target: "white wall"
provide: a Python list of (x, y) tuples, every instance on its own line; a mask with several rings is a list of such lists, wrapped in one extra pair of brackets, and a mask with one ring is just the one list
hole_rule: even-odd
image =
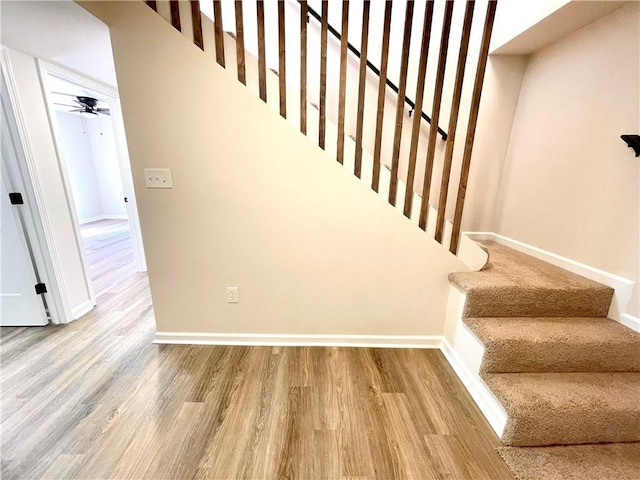
[(123, 192), (111, 121), (109, 117), (87, 118), (61, 110), (56, 110), (56, 119), (66, 166), (78, 216), (79, 222), (106, 217), (119, 217), (126, 218), (126, 210), (123, 198)]
[[(141, 2), (81, 2), (83, 6), (109, 24), (145, 244), (158, 331), (368, 334), (442, 334), (449, 273), (465, 267), (363, 184), (289, 126), (280, 117)], [(143, 167), (170, 167), (174, 186), (172, 190), (149, 190), (144, 187)], [(225, 302), (225, 286), (240, 286), (240, 304), (230, 305)]]
[(103, 211), (91, 148), (85, 132), (85, 128), (82, 123), (83, 119), (78, 115), (60, 111), (56, 111), (57, 123), (59, 128), (60, 140), (68, 173), (77, 214), (80, 222), (103, 215)]
[(68, 304), (72, 310), (81, 310), (91, 303), (91, 295), (85, 280), (82, 259), (77, 238), (74, 233), (73, 220), (68, 201), (48, 118), (45, 101), (41, 87), (36, 61), (33, 57), (7, 48), (9, 56), (10, 67), (14, 76), (19, 98), (19, 108), (25, 123), (29, 144), (36, 166), (36, 174), (39, 180), (44, 202), (47, 206), (53, 243), (60, 264), (62, 278), (66, 291)]
[(638, 317), (639, 219), (639, 161), (618, 136), (627, 133), (637, 134), (640, 126), (640, 4), (636, 3), (617, 10), (560, 41), (538, 52), (530, 58), (523, 81), (506, 160), (496, 220), (497, 231), (501, 234), (629, 279), (637, 283), (628, 312)]

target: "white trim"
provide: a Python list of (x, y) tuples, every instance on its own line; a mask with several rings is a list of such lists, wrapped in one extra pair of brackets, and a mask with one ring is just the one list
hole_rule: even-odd
[(345, 335), (303, 334), (219, 333), (161, 332), (157, 332), (154, 337), (153, 344), (207, 345), (233, 345), (256, 346), (315, 346), (393, 348), (441, 348), (443, 336), (393, 335)]
[(609, 311), (608, 317), (629, 326), (622, 318), (632, 316), (625, 313), (635, 285), (633, 281), (579, 262), (533, 246), (493, 232), (463, 232), (471, 239), (480, 241), (485, 240), (491, 240), (564, 269), (613, 288), (615, 292)]
[(95, 307), (96, 303), (90, 300), (88, 300), (83, 303), (73, 308), (72, 313), (73, 320), (77, 320), (89, 312)]
[(487, 386), (481, 379), (478, 374), (471, 373), (467, 368), (456, 352), (446, 339), (443, 339), (441, 349), (445, 357), (471, 396), (498, 437), (502, 436), (507, 420), (507, 414), (499, 401)]
[(619, 322), (631, 329), (639, 333), (640, 333), (640, 318), (626, 313), (621, 315)]
[(83, 219), (79, 219), (79, 224), (82, 225), (102, 220), (126, 220), (129, 218), (125, 215), (98, 215), (100, 216), (91, 217)]
[[(25, 184), (26, 188), (32, 191), (35, 209), (29, 209), (35, 220), (33, 226), (34, 230), (33, 243), (38, 245), (38, 249), (43, 263), (41, 273), (47, 277), (48, 291), (46, 295), (52, 323), (57, 324), (70, 322), (72, 316), (71, 307), (66, 292), (66, 288), (57, 252), (57, 248), (43, 194), (40, 185), (38, 171), (31, 148), (31, 144), (23, 115), (15, 78), (7, 49), (3, 46), (0, 50), (0, 62), (14, 122), (13, 126), (16, 128), (20, 149), (24, 159), (24, 169), (18, 172)], [(24, 204), (28, 206), (28, 201)]]
[[(39, 59), (36, 59), (37, 68), (43, 96), (45, 101), (45, 108), (47, 113), (49, 126), (58, 162), (58, 168), (63, 185), (66, 198), (66, 205), (68, 212), (72, 219), (72, 223), (77, 251), (81, 260), (83, 275), (83, 282), (90, 301), (95, 305), (96, 299), (92, 281), (89, 273), (87, 256), (79, 226), (79, 222), (69, 176), (67, 165), (62, 146), (59, 139), (60, 135), (50, 90), (47, 83), (47, 74), (49, 73), (48, 64)], [(80, 308), (86, 303), (76, 306), (73, 310)], [(78, 317), (72, 312), (72, 316), (74, 320)]]

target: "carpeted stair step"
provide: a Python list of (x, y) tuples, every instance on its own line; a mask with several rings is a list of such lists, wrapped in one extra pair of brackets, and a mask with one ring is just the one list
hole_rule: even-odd
[(617, 373), (505, 373), (484, 375), (485, 382), (504, 406), (508, 416), (506, 425), (501, 439), (504, 444), (512, 446), (535, 446), (640, 441), (640, 373), (629, 372)]
[(465, 317), (606, 317), (613, 294), (613, 289), (530, 256), (493, 242), (483, 242), (489, 251), (489, 263), (484, 270), (477, 272), (459, 272), (450, 274), (449, 278), (451, 283), (467, 295), (463, 313)]
[(638, 480), (640, 476), (640, 443), (619, 443), (609, 444), (539, 447), (499, 447), (498, 452), (519, 480)]
[(484, 373), (523, 372), (640, 372), (640, 334), (637, 333), (610, 319), (583, 317), (528, 318), (524, 317), (502, 318), (483, 317), (485, 318), (468, 318), (463, 321), (484, 344), (485, 350), (481, 368)]

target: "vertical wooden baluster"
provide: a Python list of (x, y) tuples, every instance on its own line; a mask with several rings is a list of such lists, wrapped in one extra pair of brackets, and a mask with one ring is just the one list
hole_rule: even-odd
[(170, 0), (170, 4), (171, 20), (172, 26), (181, 32), (181, 22), (179, 8), (179, 4), (178, 0)]
[(190, 0), (192, 22), (193, 31), (194, 44), (200, 48), (200, 49), (204, 50), (202, 23), (200, 5), (198, 0)]
[(463, 83), (467, 56), (472, 24), (475, 0), (467, 0), (463, 25), (462, 35), (458, 59), (449, 124), (443, 164), (443, 168), (439, 198), (435, 236), (436, 241), (442, 243), (442, 237), (444, 228), (447, 198), (451, 171), (454, 145), (456, 134)]
[(356, 137), (355, 156), (354, 173), (359, 179), (361, 176), (362, 153), (363, 151), (362, 145), (364, 122), (364, 106), (366, 82), (367, 55), (368, 53), (368, 38), (370, 7), (370, 0), (364, 0), (363, 7), (363, 17), (361, 43), (361, 52), (359, 72), (359, 83), (357, 113)]
[(381, 59), (379, 81), (377, 108), (376, 130), (375, 135), (373, 163), (372, 189), (378, 193), (379, 184), (381, 157), (381, 151), (382, 133), (386, 87), (389, 45), (392, 5), (392, 1), (385, 1), (385, 12), (383, 26), (383, 33)]
[(213, 0), (214, 18), (214, 25), (215, 43), (216, 57), (217, 63), (224, 67), (225, 67), (224, 40), (223, 21), (220, 0)]
[(465, 198), (475, 134), (484, 79), (490, 42), (495, 16), (497, 1), (490, 0), (488, 5), (478, 64), (472, 97), (471, 106), (460, 177), (457, 195), (450, 248), (451, 253), (456, 254), (458, 248), (464, 202)]
[(327, 41), (328, 19), (328, 2), (324, 0), (322, 2), (321, 29), (321, 55), (320, 78), (319, 118), (319, 146), (323, 149), (325, 148), (326, 126), (326, 85), (327, 63)]
[(422, 116), (421, 117), (423, 103), (427, 64), (431, 33), (434, 3), (433, 0), (429, 0), (426, 5), (424, 19), (420, 57), (418, 71), (415, 106), (413, 115), (409, 160), (403, 212), (406, 217), (410, 218), (412, 209), (413, 191), (413, 187), (415, 176), (415, 170)]
[(307, 34), (308, 6), (306, 0), (300, 0), (300, 21), (301, 41), (300, 48), (301, 52), (300, 69), (300, 131), (306, 135), (307, 131), (307, 122), (306, 118), (307, 108)]
[(235, 8), (236, 38), (236, 47), (237, 73), (238, 79), (242, 84), (246, 85), (245, 53), (244, 38), (243, 9), (242, 0), (237, 0), (234, 2)]
[(421, 208), (420, 212), (419, 223), (420, 228), (426, 230), (429, 206), (429, 199), (434, 158), (435, 154), (435, 146), (440, 110), (446, 65), (446, 61), (454, 0), (447, 0), (445, 7), (443, 27), (439, 52), (438, 65), (435, 84), (433, 106), (428, 141), (425, 170), (423, 183)]
[(340, 57), (339, 92), (338, 121), (337, 144), (337, 161), (343, 165), (344, 159), (344, 146), (345, 124), (346, 81), (348, 32), (349, 0), (343, 0), (342, 5), (342, 17), (341, 34)]
[(145, 0), (145, 3), (152, 9), (157, 12), (157, 1), (155, 0)]
[(286, 118), (286, 67), (285, 22), (285, 1), (278, 1), (278, 22), (279, 66), (279, 103), (280, 115), (284, 118)]
[(266, 73), (266, 61), (265, 38), (264, 9), (264, 4), (263, 0), (257, 0), (256, 4), (257, 12), (258, 51), (259, 79), (259, 97), (265, 102), (267, 102)]
[(411, 36), (414, 2), (409, 0), (406, 5), (403, 42), (401, 58), (400, 77), (397, 100), (394, 141), (393, 142), (391, 176), (388, 200), (390, 204), (395, 206), (397, 195), (397, 186), (399, 159), (404, 111), (408, 63)]

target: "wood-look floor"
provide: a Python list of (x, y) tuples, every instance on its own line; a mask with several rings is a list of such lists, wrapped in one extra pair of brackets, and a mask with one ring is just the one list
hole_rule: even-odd
[(155, 327), (146, 276), (132, 271), (128, 231), (115, 221), (85, 228), (88, 255), (94, 276), (98, 307), (84, 318), (66, 326), (1, 328), (1, 449), (3, 479), (72, 478), (97, 479), (235, 479), (239, 478), (362, 479), (512, 479), (494, 448), (499, 442), (439, 351), (355, 348), (162, 346), (150, 344)]

